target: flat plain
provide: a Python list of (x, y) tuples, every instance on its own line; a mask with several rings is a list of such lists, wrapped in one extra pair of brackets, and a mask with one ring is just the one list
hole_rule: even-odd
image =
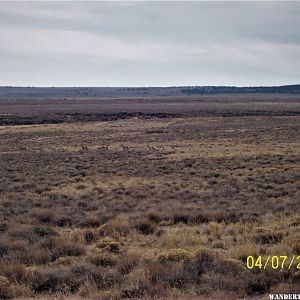
[(300, 96), (270, 95), (241, 95), (106, 99), (65, 99), (0, 100), (0, 288), (0, 298), (64, 297), (100, 299), (150, 298), (230, 299), (264, 297), (268, 293), (299, 293), (300, 274), (296, 267), (275, 269), (271, 267), (246, 269), (246, 258), (250, 255), (266, 259), (269, 255), (286, 256), (300, 255), (300, 172)]

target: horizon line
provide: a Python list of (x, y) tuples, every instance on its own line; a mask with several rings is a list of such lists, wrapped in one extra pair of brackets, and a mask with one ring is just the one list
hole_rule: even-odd
[(0, 85), (0, 88), (184, 88), (205, 87), (226, 87), (233, 88), (231, 87), (242, 88), (249, 88), (270, 87), (278, 87), (295, 86), (300, 85), (300, 83), (289, 83), (291, 84), (269, 85), (178, 85), (154, 86), (156, 85), (150, 86), (145, 85), (127, 86), (87, 86), (49, 86), (45, 86), (23, 85), (25, 86), (19, 85)]

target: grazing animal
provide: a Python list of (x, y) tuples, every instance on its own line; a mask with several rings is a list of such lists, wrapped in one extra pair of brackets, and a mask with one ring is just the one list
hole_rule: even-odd
[(149, 145), (146, 147), (150, 150), (154, 150), (155, 152), (156, 148)]
[(108, 146), (101, 146), (97, 148), (100, 150), (108, 150)]
[(81, 146), (82, 150), (88, 150), (88, 147), (86, 146)]
[(20, 150), (25, 151), (29, 150), (28, 149), (27, 147), (20, 147)]
[(124, 145), (120, 146), (123, 148), (123, 151), (129, 150), (129, 146)]

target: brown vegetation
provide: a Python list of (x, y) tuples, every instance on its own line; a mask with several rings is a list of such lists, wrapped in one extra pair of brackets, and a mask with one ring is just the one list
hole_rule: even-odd
[[(289, 102), (278, 102), (273, 116), (198, 116), (179, 118), (131, 118), (105, 122), (60, 124), (56, 125), (0, 126), (0, 298), (58, 297), (59, 295), (100, 299), (181, 297), (222, 299), (261, 296), (269, 292), (299, 292), (299, 277), (295, 268), (283, 271), (267, 269), (248, 270), (245, 265), (247, 255), (300, 255), (299, 232), (300, 224), (299, 207), (299, 120), (299, 116), (281, 116), (279, 107), (289, 107)], [(293, 110), (299, 113), (299, 104), (292, 102)], [(243, 112), (252, 109), (243, 101)]]

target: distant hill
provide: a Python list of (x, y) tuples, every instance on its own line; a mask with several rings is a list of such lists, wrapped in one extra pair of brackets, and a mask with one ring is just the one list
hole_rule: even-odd
[(246, 87), (224, 86), (209, 86), (191, 87), (185, 88), (181, 90), (182, 93), (190, 95), (195, 94), (199, 94), (203, 95), (210, 94), (230, 94), (243, 93), (241, 94), (250, 93), (277, 93), (300, 94), (300, 85), (286, 85), (282, 86), (276, 86), (268, 87), (264, 86), (256, 87)]
[(176, 87), (20, 87), (6, 86), (0, 87), (0, 99), (31, 99), (54, 98), (94, 98), (145, 97), (155, 97), (193, 95), (237, 94), (269, 93), (300, 94), (300, 84), (296, 85), (289, 85), (268, 87), (264, 86), (256, 87), (215, 86), (198, 86)]

